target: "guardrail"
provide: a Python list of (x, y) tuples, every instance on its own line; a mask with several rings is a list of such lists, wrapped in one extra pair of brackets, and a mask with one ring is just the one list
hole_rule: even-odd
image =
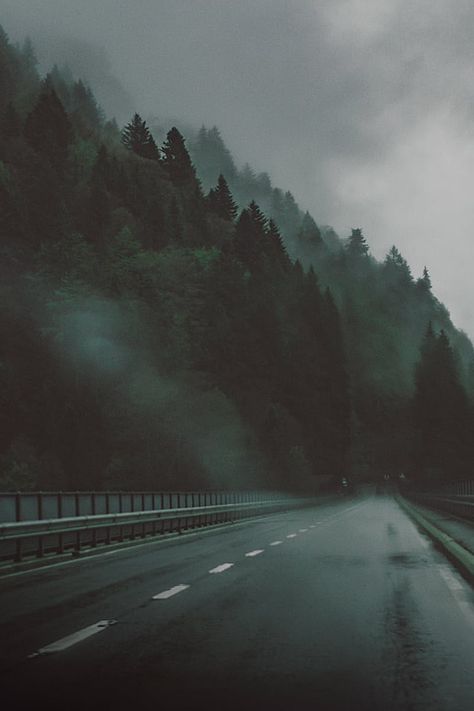
[[(160, 504), (173, 503), (175, 497), (189, 505), (175, 507), (171, 506), (144, 510), (107, 513), (90, 513), (83, 515), (21, 520), (21, 496), (43, 497), (47, 496), (64, 497), (70, 494), (1, 494), (0, 499), (9, 496), (15, 497), (15, 512), (18, 520), (0, 522), (0, 558), (5, 561), (14, 560), (18, 562), (28, 556), (41, 558), (46, 554), (71, 552), (77, 556), (84, 547), (92, 548), (139, 537), (143, 538), (175, 532), (180, 533), (186, 529), (201, 527), (239, 520), (248, 517), (309, 505), (315, 501), (313, 496), (296, 497), (250, 492), (226, 493), (210, 492), (194, 493), (138, 495), (159, 497)], [(239, 500), (228, 503), (212, 503), (212, 499), (234, 498)], [(86, 496), (115, 496), (114, 492), (110, 494), (91, 493)], [(138, 496), (135, 494), (118, 494), (119, 496)], [(203, 505), (199, 498), (207, 502)], [(84, 495), (74, 493), (75, 497)], [(142, 504), (147, 501), (142, 497)]]
[(282, 498), (282, 492), (259, 491), (219, 491), (161, 492), (85, 491), (41, 492), (16, 492), (0, 493), (0, 522), (9, 522), (93, 515), (200, 506), (206, 506), (235, 503), (245, 503)]
[(447, 496), (470, 496), (474, 497), (474, 478), (469, 480), (463, 480), (452, 482), (443, 486), (440, 490), (434, 493)]
[(410, 494), (403, 493), (405, 497), (414, 502), (432, 509), (449, 513), (470, 522), (474, 522), (474, 495), (456, 496), (448, 496), (440, 494), (418, 493), (411, 492)]

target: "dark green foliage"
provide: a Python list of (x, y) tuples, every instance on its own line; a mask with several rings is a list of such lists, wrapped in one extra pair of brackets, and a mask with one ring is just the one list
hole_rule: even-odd
[[(361, 477), (406, 469), (427, 477), (461, 475), (468, 460), (467, 434), (469, 422), (466, 388), (474, 386), (474, 353), (468, 338), (454, 329), (445, 308), (433, 297), (428, 271), (414, 284), (407, 263), (394, 246), (382, 265), (371, 258), (361, 230), (354, 230), (346, 249), (335, 233), (300, 210), (292, 194), (274, 187), (266, 173), (255, 173), (248, 165), (238, 171), (217, 129), (203, 129), (190, 141), (192, 160), (181, 132), (172, 127), (160, 153), (145, 122), (136, 114), (121, 134), (113, 121), (106, 123), (90, 89), (66, 70), (55, 67), (40, 87), (32, 45), (14, 49), (0, 32), (0, 252), (2, 259), (0, 314), (0, 487), (53, 488), (178, 488), (265, 486), (285, 489), (314, 488), (314, 475), (337, 478), (351, 471)], [(413, 370), (418, 354), (419, 329), (429, 320), (447, 335), (432, 336), (432, 349), (426, 347), (418, 370), (415, 408)], [(436, 434), (428, 414), (437, 411), (438, 444), (434, 455), (426, 445)], [(413, 420), (417, 422), (415, 447), (411, 448)], [(200, 178), (210, 193), (204, 198)]]
[(232, 156), (224, 143), (217, 127), (209, 129), (203, 126), (198, 133), (195, 139), (191, 144), (191, 152), (193, 160), (198, 167), (199, 175), (205, 188), (209, 188), (215, 184), (221, 174), (234, 184), (236, 178), (237, 172)]
[[(90, 87), (85, 85), (80, 79), (73, 84), (71, 93), (70, 108), (71, 118), (78, 130), (82, 135), (86, 135), (91, 131), (96, 131), (102, 125), (103, 119), (102, 111), (98, 106)], [(153, 155), (153, 140), (150, 134), (150, 144), (148, 148), (149, 155), (143, 156), (154, 158), (158, 156)]]
[(421, 356), (416, 373), (416, 387), (414, 401), (415, 445), (415, 477), (430, 486), (442, 480), (460, 478), (469, 474), (474, 452), (472, 442), (472, 417), (466, 393), (461, 383), (454, 353), (448, 338), (443, 329), (436, 335), (430, 322), (421, 347)]
[(304, 246), (309, 245), (317, 248), (321, 246), (323, 242), (320, 231), (311, 215), (307, 211), (303, 218), (298, 236), (299, 239)]
[(163, 161), (164, 166), (173, 184), (178, 187), (184, 187), (188, 186), (196, 181), (196, 173), (185, 145), (185, 140), (176, 127), (174, 127), (168, 132), (166, 141), (163, 145), (162, 150), (164, 156)]
[(356, 258), (367, 256), (369, 250), (368, 245), (364, 237), (360, 228), (353, 228), (347, 244), (347, 251), (350, 256)]
[(72, 130), (70, 121), (54, 89), (46, 80), (36, 104), (27, 117), (24, 130), (25, 136), (30, 145), (57, 169), (63, 169), (66, 161), (69, 146), (72, 141)]
[(10, 44), (8, 36), (0, 24), (0, 110), (3, 111), (7, 104), (11, 102), (15, 91), (16, 65), (16, 52)]
[(275, 222), (270, 218), (266, 232), (266, 239), (264, 243), (264, 251), (273, 266), (277, 266), (284, 271), (288, 271), (291, 265), (291, 261), (288, 256), (281, 234)]
[(267, 220), (255, 202), (252, 202), (249, 207), (242, 211), (237, 222), (234, 243), (235, 254), (242, 264), (250, 270), (258, 270), (261, 266), (265, 248)]
[(10, 102), (6, 107), (3, 114), (0, 129), (1, 137), (6, 140), (18, 138), (20, 136), (22, 129), (22, 124), (20, 116), (12, 104)]
[(208, 200), (209, 209), (222, 219), (228, 221), (232, 221), (236, 218), (238, 210), (235, 202), (234, 201), (227, 182), (222, 174), (220, 174), (218, 180), (217, 186), (209, 191)]
[(124, 146), (139, 156), (151, 160), (159, 160), (159, 154), (158, 149), (149, 129), (144, 120), (136, 112), (131, 121), (123, 128), (121, 138)]
[(422, 294), (427, 295), (431, 294), (432, 285), (430, 275), (425, 265), (422, 276), (417, 280), (416, 284), (418, 291)]
[(395, 281), (406, 287), (412, 282), (411, 272), (408, 264), (399, 251), (394, 245), (386, 256), (384, 264), (386, 273), (386, 278), (391, 281)]

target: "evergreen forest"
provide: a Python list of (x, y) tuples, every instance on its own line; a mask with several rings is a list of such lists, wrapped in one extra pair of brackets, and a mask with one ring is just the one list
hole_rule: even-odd
[(334, 485), (344, 476), (360, 482), (403, 474), (417, 486), (430, 488), (471, 475), (473, 440), (474, 350), (469, 338), (452, 324), (448, 311), (433, 292), (428, 268), (416, 277), (395, 245), (381, 262), (372, 257), (362, 226), (341, 237), (300, 207), (292, 193), (274, 186), (268, 175), (237, 164), (217, 128), (204, 126), (185, 135), (179, 125), (162, 130), (137, 111), (123, 127), (104, 114), (87, 82), (56, 66), (45, 76), (40, 76), (33, 43), (14, 44), (0, 27), (0, 490), (170, 490), (258, 488), (288, 491), (311, 491)]

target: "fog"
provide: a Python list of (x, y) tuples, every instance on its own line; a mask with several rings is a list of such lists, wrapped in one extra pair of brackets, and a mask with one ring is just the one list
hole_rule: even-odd
[[(232, 402), (217, 390), (202, 391), (191, 376), (171, 376), (160, 371), (156, 350), (152, 353), (148, 346), (148, 329), (137, 313), (131, 314), (119, 304), (104, 298), (80, 296), (55, 305), (54, 313), (36, 314), (40, 327), (60, 334), (53, 339), (55, 355), (69, 378), (81, 383), (93, 383), (109, 404), (108, 418), (122, 420), (128, 433), (139, 430), (143, 452), (140, 461), (142, 477), (149, 457), (153, 467), (158, 463), (164, 469), (159, 472), (161, 485), (170, 485), (174, 476), (191, 488), (195, 482), (187, 482), (180, 458), (194, 462), (194, 473), (202, 485), (212, 488), (250, 488), (256, 485), (265, 486), (264, 462), (256, 447), (251, 444), (249, 433)], [(124, 484), (138, 474), (128, 469), (131, 463), (121, 460), (120, 445), (108, 465), (106, 476), (117, 476), (118, 470), (128, 472)], [(167, 449), (171, 444), (177, 448), (171, 468)]]
[(474, 161), (472, 78), (473, 74), (474, 6), (469, 0), (283, 0), (113, 0), (0, 0), (0, 21), (15, 41), (29, 34), (37, 46), (42, 68), (66, 61), (89, 80), (106, 110), (122, 121), (135, 109), (146, 115), (175, 116), (195, 124), (217, 124), (239, 164), (248, 161), (258, 170), (268, 170), (275, 184), (292, 191), (302, 207), (309, 209), (319, 223), (329, 223), (345, 237), (352, 226), (362, 226), (375, 256), (382, 257), (394, 242), (418, 274), (426, 263), (431, 272), (436, 295), (447, 304), (457, 325), (474, 337), (474, 282), (470, 277), (474, 212), (471, 193)]

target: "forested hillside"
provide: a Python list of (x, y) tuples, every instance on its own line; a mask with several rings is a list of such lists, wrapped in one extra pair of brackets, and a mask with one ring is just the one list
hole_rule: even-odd
[(266, 174), (255, 175), (249, 165), (239, 170), (216, 128), (203, 128), (186, 139), (174, 126), (163, 135), (151, 130), (137, 112), (123, 128), (105, 117), (86, 83), (55, 67), (44, 79), (38, 76), (34, 49), (29, 41), (19, 48), (0, 30), (0, 295), (0, 488), (120, 488), (267, 487), (291, 490), (314, 487), (318, 477), (372, 478), (402, 470), (421, 482), (463, 476), (470, 466), (474, 351), (468, 338), (453, 327), (446, 309), (433, 295), (428, 271), (416, 280), (395, 246), (382, 264), (373, 259), (360, 228), (342, 241), (330, 228), (320, 228), (308, 213), (303, 215), (291, 193), (275, 188)]

